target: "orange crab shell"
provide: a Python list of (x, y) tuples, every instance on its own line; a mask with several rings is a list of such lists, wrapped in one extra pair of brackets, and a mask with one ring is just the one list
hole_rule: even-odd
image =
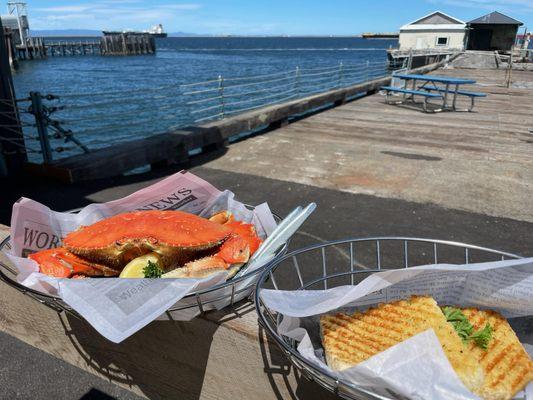
[(176, 265), (182, 265), (190, 260), (199, 258), (206, 252), (219, 246), (231, 233), (231, 229), (225, 226), (191, 214), (179, 211), (166, 211), (153, 210), (130, 212), (116, 215), (79, 229), (67, 235), (63, 241), (64, 246), (73, 253), (88, 260), (104, 264), (120, 270), (132, 259), (150, 252), (155, 252), (160, 255), (163, 269)]
[(68, 251), (67, 249), (60, 247), (40, 251), (29, 255), (28, 258), (36, 261), (39, 265), (39, 272), (53, 277), (64, 278), (88, 276), (116, 276), (119, 272), (101, 265), (86, 261)]
[(223, 225), (230, 229), (233, 233), (243, 238), (248, 243), (250, 255), (253, 255), (262, 243), (262, 239), (257, 235), (254, 225), (238, 221), (231, 221)]

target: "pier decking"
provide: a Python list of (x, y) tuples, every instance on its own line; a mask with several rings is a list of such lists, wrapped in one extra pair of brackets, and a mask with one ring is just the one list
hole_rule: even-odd
[(533, 72), (513, 71), (513, 83), (509, 89), (504, 86), (505, 72), (496, 70), (480, 70), (440, 69), (433, 74), (474, 78), (478, 83), (474, 90), (486, 92), (489, 96), (479, 101), (473, 113), (448, 112), (437, 114), (427, 114), (408, 108), (384, 104), (384, 97), (376, 94), (312, 116), (266, 134), (231, 145), (225, 156), (211, 162), (208, 166), (226, 171), (239, 172), (355, 193), (362, 193), (437, 205), (533, 222), (533, 140)]

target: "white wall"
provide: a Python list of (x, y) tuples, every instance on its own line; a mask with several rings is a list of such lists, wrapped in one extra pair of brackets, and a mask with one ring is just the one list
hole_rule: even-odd
[[(434, 31), (400, 30), (399, 42), (400, 50), (419, 49), (444, 49), (448, 48), (459, 49), (464, 49), (464, 43), (465, 31), (440, 31), (436, 30)], [(445, 46), (437, 46), (437, 37), (448, 37), (448, 44)]]

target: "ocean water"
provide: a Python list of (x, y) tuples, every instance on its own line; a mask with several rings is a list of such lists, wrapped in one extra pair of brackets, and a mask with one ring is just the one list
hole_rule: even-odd
[[(43, 60), (25, 61), (14, 75), (14, 83), (18, 99), (26, 97), (30, 91), (58, 95), (60, 100), (46, 103), (65, 107), (52, 115), (66, 128), (72, 130), (77, 138), (90, 148), (103, 147), (115, 142), (146, 136), (220, 117), (223, 106), (225, 115), (256, 107), (267, 102), (276, 102), (333, 87), (367, 79), (370, 75), (360, 71), (368, 65), (371, 77), (386, 74), (386, 49), (397, 44), (397, 40), (351, 38), (241, 37), (158, 38), (156, 55), (102, 57), (97, 55), (53, 57)], [(220, 103), (219, 75), (223, 77), (225, 104)], [(73, 154), (79, 150), (73, 148), (53, 155), (59, 157)], [(27, 147), (38, 149), (38, 144), (28, 140)], [(201, 81), (209, 81), (204, 85), (182, 86)], [(66, 147), (57, 139), (51, 147)], [(31, 116), (23, 113), (25, 120), (31, 122)], [(38, 160), (39, 154), (35, 153), (29, 157)], [(252, 75), (260, 78), (249, 79)]]

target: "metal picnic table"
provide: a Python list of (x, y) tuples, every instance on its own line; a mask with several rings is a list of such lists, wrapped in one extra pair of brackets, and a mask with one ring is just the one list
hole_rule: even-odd
[[(447, 110), (460, 111), (472, 111), (474, 104), (474, 98), (487, 96), (483, 93), (469, 92), (460, 89), (461, 85), (477, 83), (472, 79), (430, 75), (412, 74), (405, 74), (401, 73), (392, 76), (403, 80), (404, 84), (403, 88), (395, 87), (382, 87), (388, 92), (396, 92), (403, 93), (403, 99), (400, 103), (408, 101), (414, 102), (414, 95), (424, 96), (424, 111), (428, 111), (426, 107), (428, 98), (442, 99), (442, 103), (441, 107), (431, 112), (438, 112)], [(456, 104), (458, 95), (469, 96), (472, 102), (470, 108), (463, 110), (457, 110)], [(452, 95), (451, 107), (449, 104), (449, 96)], [(417, 82), (423, 83), (417, 87)]]

